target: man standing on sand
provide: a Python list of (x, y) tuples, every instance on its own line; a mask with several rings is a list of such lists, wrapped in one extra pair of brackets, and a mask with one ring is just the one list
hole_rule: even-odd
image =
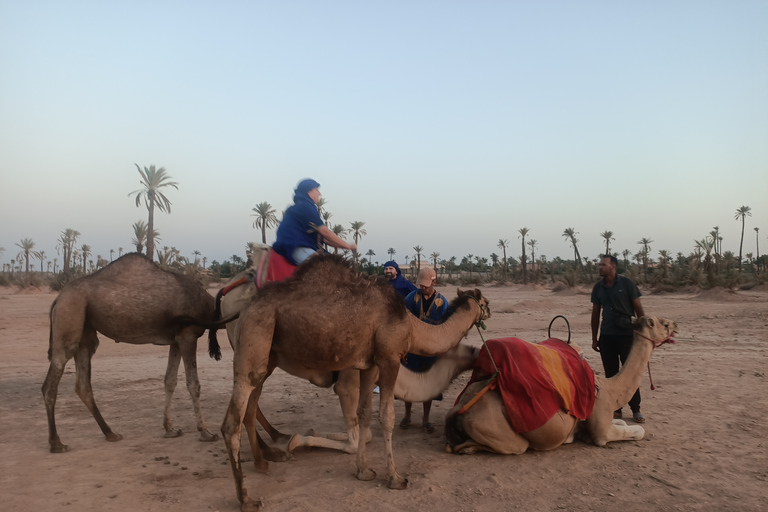
[[(636, 285), (628, 278), (617, 274), (617, 259), (611, 255), (601, 256), (599, 267), (599, 274), (602, 278), (593, 288), (591, 299), (593, 306), (591, 320), (592, 348), (600, 353), (606, 377), (610, 378), (618, 373), (621, 365), (625, 364), (633, 342), (634, 334), (632, 316), (639, 318), (645, 315), (640, 299), (641, 294)], [(635, 423), (644, 423), (645, 419), (640, 410), (641, 396), (638, 388), (629, 403)], [(618, 419), (622, 418), (622, 410), (618, 409), (614, 414), (614, 418)], [(602, 325), (600, 325), (600, 314), (602, 308)], [(600, 335), (598, 340), (598, 326), (600, 326)]]
[[(420, 288), (412, 292), (405, 298), (405, 305), (408, 310), (424, 322), (435, 325), (441, 323), (449, 305), (444, 296), (435, 290), (436, 278), (436, 271), (430, 267), (426, 266), (420, 270), (416, 283)], [(410, 370), (418, 373), (425, 372), (431, 368), (437, 360), (438, 356), (430, 357), (408, 353), (400, 363)], [(427, 433), (434, 433), (434, 427), (429, 420), (432, 399), (423, 403), (422, 429)], [(402, 429), (408, 429), (411, 424), (411, 413), (412, 403), (405, 401), (405, 416), (398, 426)], [(442, 395), (436, 399), (441, 400)]]

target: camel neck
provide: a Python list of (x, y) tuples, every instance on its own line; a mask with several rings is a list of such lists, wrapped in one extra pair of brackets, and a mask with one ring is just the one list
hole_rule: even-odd
[(408, 315), (412, 330), (411, 342), (408, 352), (424, 356), (433, 356), (444, 353), (458, 344), (479, 317), (479, 305), (473, 301), (469, 301), (440, 324), (434, 325), (424, 322), (413, 315)]
[(618, 374), (608, 380), (611, 384), (614, 391), (614, 398), (618, 404), (615, 408), (618, 408), (628, 403), (635, 391), (639, 388), (645, 368), (651, 356), (653, 349), (653, 343), (635, 333), (631, 349), (625, 362)]

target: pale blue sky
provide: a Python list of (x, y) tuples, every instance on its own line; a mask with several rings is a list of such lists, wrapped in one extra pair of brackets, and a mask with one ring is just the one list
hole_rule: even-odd
[(0, 1), (0, 246), (6, 248), (3, 263), (16, 255), (21, 238), (30, 238), (53, 259), (58, 234), (67, 227), (81, 231), (80, 241), (108, 259), (110, 249), (131, 249), (132, 224), (147, 217), (127, 194), (140, 186), (135, 164), (164, 166), (181, 188), (168, 190), (173, 213), (156, 215), (162, 245), (174, 246), (188, 257), (197, 249), (211, 261), (244, 254), (245, 242), (260, 240), (250, 215), (255, 204), (266, 200), (280, 212), (291, 202), (293, 186), (307, 176), (319, 181), (334, 223), (366, 222), (361, 253), (373, 248), (380, 263), (391, 246), (401, 264), (417, 244), (444, 257), (499, 254), (498, 239), (510, 240), (509, 256), (520, 254), (519, 228), (528, 227), (541, 255), (572, 257), (572, 250), (561, 234), (567, 226), (577, 229), (582, 254), (593, 258), (603, 249), (602, 230), (614, 231), (613, 249), (638, 251), (640, 238), (651, 238), (654, 257), (659, 249), (686, 253), (715, 226), (721, 227), (724, 249), (737, 252), (740, 227), (733, 214), (740, 205), (751, 206), (743, 252), (755, 252), (755, 227), (761, 228), (761, 254), (768, 249), (768, 1), (541, 1), (390, 1), (386, 2), (334, 1)]

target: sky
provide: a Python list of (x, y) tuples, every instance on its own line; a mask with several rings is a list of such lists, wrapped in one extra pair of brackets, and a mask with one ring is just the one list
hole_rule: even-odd
[[(155, 212), (160, 247), (176, 247), (187, 258), (197, 250), (210, 261), (244, 257), (246, 242), (260, 240), (251, 209), (265, 200), (280, 214), (291, 204), (295, 184), (308, 177), (318, 180), (333, 224), (365, 223), (360, 252), (383, 264), (391, 247), (401, 265), (421, 245), (425, 256), (438, 251), (440, 258), (500, 255), (499, 239), (509, 240), (508, 257), (521, 255), (520, 227), (537, 241), (537, 256), (572, 258), (573, 250), (562, 234), (567, 227), (576, 230), (581, 254), (593, 258), (605, 249), (601, 232), (613, 231), (612, 251), (639, 251), (641, 238), (650, 238), (654, 258), (660, 249), (687, 254), (718, 225), (725, 249), (738, 254), (741, 222), (734, 219), (736, 208), (749, 205), (743, 253), (756, 252), (756, 226), (759, 230), (761, 255), (768, 249), (768, 2), (761, 0), (611, 2), (607, 1), (282, 1), (148, 1), (0, 0), (0, 245), (4, 264), (17, 255), (21, 239), (28, 238), (52, 261), (61, 231), (76, 228), (94, 256), (132, 250), (133, 224), (148, 217), (129, 194), (142, 187), (136, 165), (164, 167), (180, 188), (166, 190), (172, 213)], [(267, 243), (274, 243), (275, 229), (267, 231)]]

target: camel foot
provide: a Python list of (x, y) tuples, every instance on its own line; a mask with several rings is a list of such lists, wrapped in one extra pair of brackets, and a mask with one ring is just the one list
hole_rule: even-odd
[(266, 460), (272, 462), (284, 462), (293, 459), (292, 455), (283, 449), (278, 447), (268, 447), (262, 451), (263, 455)]
[(254, 461), (254, 465), (255, 469), (258, 473), (267, 474), (269, 469), (269, 464), (267, 460), (266, 459), (262, 459), (259, 461)]
[[(302, 446), (303, 442), (302, 436), (296, 434), (291, 437), (286, 448), (287, 452), (291, 452), (298, 447)], [(313, 434), (308, 433), (304, 435), (310, 438)], [(314, 432), (314, 430), (310, 429), (311, 432)]]
[(111, 442), (115, 442), (119, 441), (123, 439), (123, 436), (119, 434), (113, 432), (105, 433), (105, 437), (107, 441)]
[(50, 453), (64, 453), (69, 451), (69, 446), (65, 445), (60, 442), (53, 442), (55, 443), (51, 443)]
[(391, 489), (399, 490), (406, 489), (409, 483), (408, 479), (400, 476), (396, 475), (389, 478), (387, 486)]
[[(202, 442), (213, 442), (219, 439), (217, 434), (213, 434), (206, 429), (204, 429), (200, 431), (200, 436), (199, 441)], [(168, 437), (167, 434), (166, 437)]]
[(257, 512), (261, 510), (264, 505), (262, 501), (258, 500), (253, 500), (248, 497), (245, 497), (241, 506), (241, 512)]
[(627, 426), (627, 422), (621, 419), (613, 419), (612, 422), (613, 425), (626, 426)]
[(373, 480), (376, 476), (375, 470), (367, 469), (358, 469), (356, 473), (357, 480), (365, 481), (369, 481)]
[(175, 438), (180, 437), (184, 434), (183, 433), (182, 429), (168, 429), (164, 435), (164, 438)]

